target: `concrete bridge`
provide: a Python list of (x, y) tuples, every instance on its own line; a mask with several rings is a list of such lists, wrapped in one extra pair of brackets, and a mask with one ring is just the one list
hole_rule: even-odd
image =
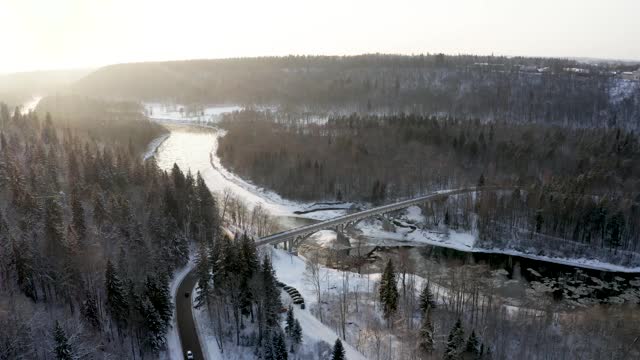
[(340, 234), (344, 227), (354, 224), (366, 218), (377, 216), (407, 208), (411, 206), (438, 200), (446, 200), (449, 196), (477, 192), (490, 192), (514, 190), (514, 187), (494, 186), (485, 186), (483, 187), (473, 187), (441, 191), (436, 192), (415, 198), (377, 207), (362, 211), (345, 215), (317, 223), (273, 234), (256, 240), (256, 246), (264, 245), (284, 243), (291, 249), (293, 245), (312, 234), (321, 230), (336, 230)]

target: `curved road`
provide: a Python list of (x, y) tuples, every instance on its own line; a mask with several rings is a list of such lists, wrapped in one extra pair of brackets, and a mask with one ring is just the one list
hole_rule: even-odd
[[(193, 311), (191, 298), (195, 286), (197, 282), (197, 278), (193, 269), (185, 277), (180, 284), (177, 291), (175, 300), (176, 308), (176, 313), (178, 328), (178, 332), (182, 348), (184, 360), (186, 357), (186, 350), (192, 350), (195, 359), (200, 360), (205, 359), (202, 352), (202, 348), (197, 333), (192, 312)], [(185, 297), (185, 292), (189, 292), (189, 297)]]

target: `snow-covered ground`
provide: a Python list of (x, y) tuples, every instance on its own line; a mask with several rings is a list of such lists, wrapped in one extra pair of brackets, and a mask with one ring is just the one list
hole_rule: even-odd
[(212, 106), (188, 106), (177, 104), (144, 103), (145, 112), (148, 117), (152, 119), (161, 120), (182, 121), (189, 122), (218, 122), (223, 114), (241, 110), (244, 108), (234, 105)]
[(332, 230), (322, 230), (311, 235), (308, 239), (309, 242), (314, 243), (321, 247), (328, 248), (334, 248), (336, 244), (337, 237), (337, 233)]
[(150, 142), (147, 147), (146, 151), (143, 155), (143, 160), (146, 160), (154, 156), (156, 153), (161, 144), (171, 135), (169, 134), (163, 134)]
[[(172, 320), (171, 327), (168, 332), (166, 337), (167, 343), (167, 350), (159, 354), (160, 360), (175, 360), (182, 359), (183, 355), (181, 343), (179, 337), (177, 325), (177, 319), (175, 315), (175, 307)], [(170, 283), (171, 298), (175, 299), (177, 290), (180, 284), (187, 274), (192, 270), (195, 265), (193, 259), (184, 267), (176, 271)]]
[[(310, 305), (317, 304), (317, 299), (312, 286), (305, 279), (303, 275), (305, 271), (305, 262), (303, 258), (290, 254), (285, 251), (278, 249), (271, 249), (272, 263), (278, 280), (297, 289), (304, 299), (307, 306), (304, 310), (299, 308), (299, 306), (294, 306), (294, 315), (300, 322), (303, 332), (304, 337), (303, 342), (307, 346), (322, 341), (332, 345), (338, 337), (336, 332), (320, 322), (317, 318), (310, 313)], [(321, 273), (320, 277), (326, 285), (322, 291), (335, 291), (336, 285), (341, 283), (341, 272), (337, 270), (326, 268), (321, 268)], [(372, 275), (368, 278), (364, 276), (352, 273), (350, 275), (349, 285), (352, 291), (366, 289), (373, 279), (379, 279), (379, 274)], [(365, 357), (349, 344), (344, 343), (347, 357), (350, 360), (365, 359)], [(283, 292), (283, 299), (286, 299), (286, 293)]]

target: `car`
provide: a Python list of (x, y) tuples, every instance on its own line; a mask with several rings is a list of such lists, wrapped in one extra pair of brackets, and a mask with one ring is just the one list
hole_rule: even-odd
[(186, 353), (186, 359), (190, 360), (194, 360), (195, 359), (193, 354), (192, 351), (188, 350)]
[(189, 292), (185, 292), (184, 296), (187, 298), (189, 297), (190, 293)]

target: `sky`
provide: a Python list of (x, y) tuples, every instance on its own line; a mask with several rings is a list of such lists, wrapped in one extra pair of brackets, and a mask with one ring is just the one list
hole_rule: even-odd
[(585, 57), (640, 60), (640, 0), (397, 0), (389, 1), (367, 0), (198, 0), (0, 0), (0, 73), (65, 68), (85, 68), (125, 62), (163, 60), (306, 54), (349, 55), (364, 53), (383, 53), (416, 54), (422, 53), (520, 55), (563, 57)]

